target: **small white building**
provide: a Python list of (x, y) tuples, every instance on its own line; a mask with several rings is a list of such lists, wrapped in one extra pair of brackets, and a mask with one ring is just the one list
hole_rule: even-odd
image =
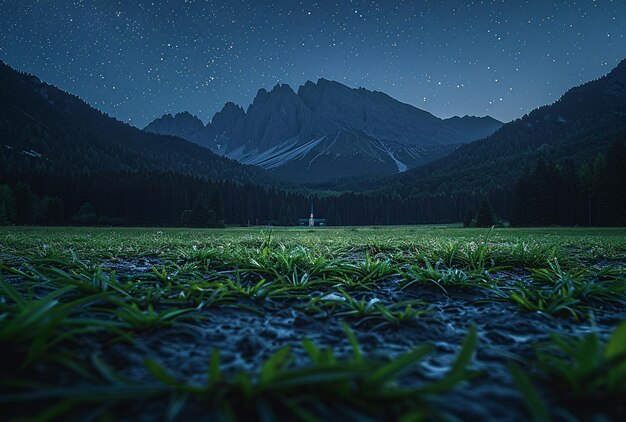
[(310, 216), (307, 220), (307, 218), (300, 218), (299, 221), (299, 226), (307, 226), (311, 227), (318, 226), (325, 226), (326, 224), (326, 219), (324, 218), (316, 218), (314, 217), (314, 213), (313, 204), (311, 204), (311, 209)]

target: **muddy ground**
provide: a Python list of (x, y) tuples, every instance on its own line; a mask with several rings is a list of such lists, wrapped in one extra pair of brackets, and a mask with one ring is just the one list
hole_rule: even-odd
[[(619, 322), (626, 320), (626, 310), (617, 307), (594, 311), (591, 319), (576, 321), (570, 317), (553, 317), (520, 309), (516, 304), (500, 300), (492, 292), (476, 288), (450, 288), (445, 291), (433, 284), (424, 284), (401, 290), (397, 279), (390, 279), (380, 283), (371, 291), (351, 291), (355, 298), (378, 301), (387, 304), (407, 300), (418, 300), (429, 305), (430, 312), (408, 323), (396, 325), (375, 320), (346, 319), (355, 333), (366, 356), (398, 356), (423, 343), (431, 343), (436, 348), (401, 379), (402, 383), (413, 384), (439, 379), (447, 371), (471, 325), (477, 325), (479, 341), (471, 369), (481, 371), (481, 376), (462, 384), (452, 391), (434, 398), (437, 407), (451, 416), (463, 420), (528, 421), (523, 403), (507, 369), (507, 362), (514, 360), (521, 362), (532, 356), (532, 344), (546, 340), (551, 332), (576, 335), (596, 331), (606, 338)], [(232, 375), (242, 370), (256, 373), (261, 362), (283, 346), (292, 345), (296, 365), (305, 365), (310, 361), (300, 343), (306, 337), (320, 346), (332, 347), (338, 356), (351, 354), (352, 350), (340, 323), (342, 318), (329, 313), (306, 312), (303, 300), (267, 299), (261, 303), (249, 301), (245, 303), (259, 309), (259, 313), (223, 306), (200, 311), (200, 319), (145, 333), (136, 333), (136, 343), (95, 344), (93, 349), (84, 351), (86, 357), (95, 351), (121, 372), (135, 379), (151, 379), (143, 361), (148, 356), (163, 364), (176, 378), (200, 384), (207, 382), (207, 365), (213, 349), (219, 349), (223, 369)], [(130, 262), (112, 262), (103, 266), (119, 274), (137, 274), (150, 269), (156, 261), (143, 259)], [(153, 403), (139, 406), (128, 415), (130, 419), (151, 419), (162, 406)], [(523, 271), (508, 271), (493, 275), (502, 285), (529, 276)], [(339, 296), (326, 290), (309, 293), (311, 297), (326, 296), (329, 300), (342, 300)], [(545, 389), (545, 399), (558, 409), (558, 399)], [(584, 420), (592, 415), (578, 415)]]

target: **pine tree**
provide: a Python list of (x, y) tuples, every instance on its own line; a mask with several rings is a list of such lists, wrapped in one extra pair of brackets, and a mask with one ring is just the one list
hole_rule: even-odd
[(77, 212), (72, 218), (72, 221), (77, 224), (87, 226), (92, 226), (97, 224), (98, 220), (96, 209), (93, 204), (89, 203), (84, 203)]
[(0, 203), (0, 226), (4, 226), (9, 225), (9, 220), (6, 212), (5, 205), (4, 203)]
[(12, 189), (7, 185), (0, 185), (0, 202), (4, 209), (6, 224), (12, 224), (15, 220), (16, 209), (15, 208), (15, 200)]
[(16, 212), (16, 223), (20, 225), (32, 223), (33, 213), (33, 195), (30, 187), (27, 183), (19, 182), (15, 186), (13, 192), (14, 192)]
[(601, 225), (621, 225), (626, 223), (626, 149), (621, 141), (615, 141), (608, 152), (604, 170), (600, 177), (601, 181), (597, 194), (598, 219), (597, 223)]
[(494, 216), (492, 207), (487, 198), (483, 197), (480, 203), (476, 217), (476, 227), (491, 227), (494, 222)]
[(475, 215), (474, 211), (470, 208), (468, 208), (465, 214), (463, 222), (463, 226), (465, 227), (469, 227), (471, 226)]

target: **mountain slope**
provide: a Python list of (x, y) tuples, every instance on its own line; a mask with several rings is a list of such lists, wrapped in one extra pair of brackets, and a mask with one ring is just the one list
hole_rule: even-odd
[(490, 192), (510, 189), (513, 182), (540, 157), (550, 161), (561, 161), (570, 160), (578, 164), (593, 160), (598, 153), (607, 151), (612, 141), (626, 135), (626, 60), (622, 60), (618, 66), (605, 76), (569, 90), (555, 103), (541, 107), (519, 119), (504, 125), (495, 133), (487, 138), (460, 147), (444, 159), (431, 163), (425, 167), (412, 170), (389, 180), (388, 185), (397, 192), (407, 196), (438, 193), (450, 195), (456, 192)]
[[(217, 153), (244, 163), (257, 165), (294, 178), (305, 180), (321, 180), (344, 176), (371, 174), (390, 175), (429, 162), (446, 154), (459, 145), (493, 133), (502, 123), (490, 117), (482, 118), (468, 117), (442, 120), (425, 111), (398, 101), (383, 93), (370, 91), (362, 88), (353, 89), (336, 82), (321, 79), (316, 83), (308, 81), (295, 92), (287, 84), (277, 85), (270, 91), (261, 88), (247, 111), (229, 102), (205, 127), (198, 125), (199, 121), (188, 113), (180, 113), (174, 116), (166, 115), (150, 123), (144, 131), (180, 136), (208, 148)], [(319, 142), (324, 145), (324, 160), (306, 156)], [(352, 148), (344, 143), (351, 138), (355, 143)], [(338, 143), (330, 140), (343, 139)], [(347, 167), (338, 166), (349, 163)], [(370, 147), (362, 148), (369, 143)]]
[[(30, 161), (27, 165), (87, 172), (112, 171), (169, 171), (216, 179), (268, 181), (274, 181), (275, 177), (255, 167), (245, 166), (217, 155), (206, 149), (180, 138), (148, 133), (114, 119), (95, 109), (75, 96), (42, 82), (34, 76), (18, 72), (0, 61), (0, 135), (2, 151), (3, 170), (9, 173)], [(188, 125), (204, 126), (201, 122), (194, 122), (192, 116), (184, 116)]]
[(370, 91), (363, 88), (352, 89), (337, 82), (321, 79), (315, 84), (309, 81), (299, 88), (298, 94), (309, 108), (324, 121), (335, 121), (341, 126), (360, 130), (379, 140), (391, 140), (411, 145), (441, 145), (460, 144), (471, 139), (464, 134), (449, 126), (442, 120), (425, 111), (407, 104), (402, 103), (381, 92)]

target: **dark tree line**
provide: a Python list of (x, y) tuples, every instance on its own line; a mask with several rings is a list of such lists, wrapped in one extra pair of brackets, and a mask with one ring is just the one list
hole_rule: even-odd
[[(325, 217), (329, 225), (404, 224), (456, 221), (454, 207), (449, 206), (451, 198), (443, 195), (402, 198), (398, 195), (381, 192), (357, 194), (353, 193), (325, 194), (229, 181), (212, 181), (202, 178), (171, 172), (78, 172), (41, 165), (39, 158), (27, 158), (8, 172), (0, 170), (1, 197), (6, 216), (4, 221), (13, 224), (149, 225), (183, 226), (260, 225), (296, 225), (299, 218), (307, 217), (313, 201), (317, 217)], [(473, 200), (469, 196), (452, 198), (461, 206)]]
[(515, 184), (511, 212), (511, 224), (518, 226), (583, 225), (618, 226), (626, 225), (626, 150), (622, 142), (615, 141), (607, 154), (599, 154), (592, 163), (586, 163), (577, 169), (571, 159), (558, 166), (539, 159), (533, 168), (528, 170)]
[(323, 194), (233, 181), (214, 181), (173, 172), (77, 172), (40, 165), (39, 159), (31, 158), (22, 161), (9, 172), (0, 170), (0, 224), (154, 225), (161, 226), (217, 227), (225, 225), (296, 225), (299, 218), (307, 217), (312, 201), (318, 217), (325, 217), (330, 225), (408, 224), (464, 221), (466, 225), (489, 227), (500, 219), (509, 217), (513, 226), (576, 225), (626, 225), (626, 151), (622, 143), (616, 141), (607, 154), (600, 154), (593, 162), (577, 167), (570, 159), (555, 165), (540, 159), (512, 186), (488, 192), (457, 192), (453, 194), (417, 195), (407, 198), (382, 191), (366, 193)]
[(4, 175), (0, 180), (0, 213), (4, 215), (2, 224), (138, 225), (169, 226), (216, 227), (227, 225), (296, 225), (299, 218), (307, 217), (312, 201), (317, 216), (326, 218), (330, 225), (348, 225), (418, 223), (420, 210), (430, 213), (445, 205), (439, 199), (421, 200), (414, 198), (407, 200), (382, 194), (361, 194), (323, 195), (249, 184), (221, 181), (212, 181), (176, 173), (128, 172), (98, 174), (50, 173), (29, 172), (21, 174)]
[(60, 198), (45, 196), (41, 198), (32, 193), (29, 185), (20, 181), (12, 188), (6, 185), (0, 185), (0, 225), (16, 224), (21, 225), (29, 224), (44, 225), (56, 225), (65, 223), (63, 202)]
[(494, 214), (492, 206), (488, 199), (484, 197), (480, 200), (480, 204), (477, 211), (475, 213), (470, 207), (467, 211), (463, 220), (463, 227), (490, 227), (497, 223), (497, 218)]

